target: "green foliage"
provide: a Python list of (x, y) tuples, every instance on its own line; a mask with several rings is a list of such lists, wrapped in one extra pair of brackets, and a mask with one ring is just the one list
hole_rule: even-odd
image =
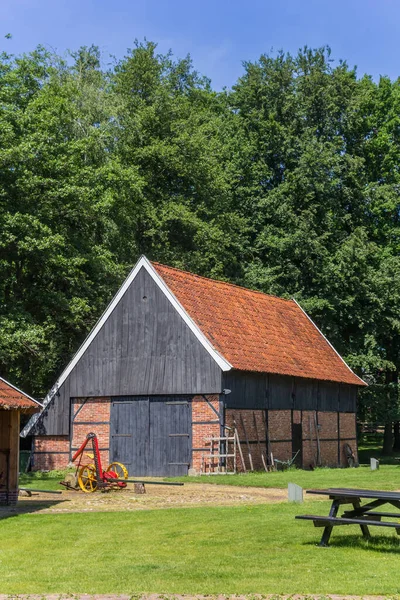
[[(400, 360), (400, 212), (399, 208), (400, 162), (400, 83), (383, 77), (376, 83), (366, 76), (360, 78), (345, 62), (333, 63), (328, 48), (301, 50), (296, 57), (281, 53), (244, 64), (244, 72), (231, 91), (214, 92), (208, 79), (196, 73), (189, 57), (176, 61), (171, 54), (159, 55), (153, 42), (136, 43), (124, 58), (105, 71), (98, 47), (84, 46), (64, 59), (40, 47), (27, 56), (15, 57), (2, 53), (0, 63), (0, 372), (39, 397), (43, 395), (91, 327), (139, 255), (144, 253), (152, 259), (275, 294), (296, 297), (352, 367), (371, 384), (397, 386)], [(363, 414), (373, 413), (378, 402), (374, 387), (363, 395)], [(380, 421), (391, 419), (400, 412), (390, 401), (381, 403)]]

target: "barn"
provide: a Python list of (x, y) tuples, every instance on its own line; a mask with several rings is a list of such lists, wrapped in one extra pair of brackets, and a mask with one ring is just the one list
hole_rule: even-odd
[(19, 445), (20, 417), (21, 413), (26, 414), (30, 414), (40, 410), (41, 404), (8, 382), (4, 379), (0, 377), (0, 505), (7, 504), (13, 504), (17, 501), (18, 495), (19, 453)]
[[(234, 450), (237, 469), (249, 468), (260, 469), (273, 459), (284, 461), (294, 458), (299, 468), (320, 465), (338, 466), (345, 463), (343, 448), (346, 442), (356, 451), (356, 403), (358, 387), (366, 385), (348, 366), (296, 301), (275, 297), (152, 262), (142, 256), (89, 335), (60, 376), (45, 399), (43, 412), (32, 417), (21, 435), (33, 435), (34, 469), (64, 468), (89, 431), (97, 432), (104, 464), (114, 461), (124, 462), (133, 476), (173, 476), (215, 469), (215, 453), (223, 454), (220, 438), (217, 453), (213, 445), (218, 438), (233, 436), (239, 441)], [(217, 460), (218, 468), (232, 468), (227, 458)]]

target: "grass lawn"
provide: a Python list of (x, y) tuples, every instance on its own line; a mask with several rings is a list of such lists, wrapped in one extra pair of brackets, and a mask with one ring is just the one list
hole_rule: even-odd
[(391, 490), (400, 490), (400, 465), (382, 465), (378, 471), (371, 471), (369, 466), (362, 465), (358, 468), (338, 469), (320, 468), (313, 471), (297, 470), (298, 469), (268, 473), (262, 472), (232, 475), (220, 475), (189, 477), (184, 477), (173, 479), (189, 483), (210, 483), (222, 485), (251, 486), (270, 488), (286, 488), (289, 482), (296, 483), (304, 488), (350, 487), (355, 488)]
[[(371, 471), (369, 466), (362, 465), (357, 469), (338, 469), (320, 468), (313, 471), (293, 470), (267, 473), (261, 472), (233, 475), (185, 477), (170, 479), (172, 481), (182, 481), (188, 483), (201, 483), (242, 486), (252, 486), (270, 488), (286, 488), (289, 482), (296, 483), (304, 488), (345, 487), (357, 487), (367, 489), (395, 490), (400, 488), (400, 465), (382, 465), (378, 471)], [(21, 487), (54, 490), (60, 490), (64, 489), (59, 483), (66, 473), (62, 471), (52, 471), (47, 473), (35, 472), (21, 475), (20, 482)]]
[(58, 483), (64, 479), (66, 473), (71, 470), (65, 470), (63, 471), (37, 472), (24, 473), (20, 474), (19, 483), (20, 487), (44, 490), (61, 490), (66, 489)]
[(136, 512), (47, 515), (22, 515), (3, 519), (0, 523), (1, 536), (0, 553), (0, 593), (16, 594), (73, 593), (131, 593), (146, 592), (200, 594), (250, 594), (254, 593), (293, 594), (382, 594), (391, 595), (399, 593), (400, 539), (390, 531), (382, 535), (375, 529), (376, 538), (368, 543), (363, 541), (357, 528), (353, 526), (334, 531), (329, 549), (315, 546), (322, 532), (306, 522), (296, 522), (293, 517), (304, 512), (327, 512), (329, 502), (308, 502), (304, 505), (282, 504), (232, 507), (176, 509)]
[(395, 451), (390, 455), (382, 455), (383, 434), (363, 434), (359, 442), (358, 446), (359, 460), (361, 464), (369, 464), (371, 457), (378, 459), (381, 464), (400, 464), (396, 459), (400, 457), (400, 451)]

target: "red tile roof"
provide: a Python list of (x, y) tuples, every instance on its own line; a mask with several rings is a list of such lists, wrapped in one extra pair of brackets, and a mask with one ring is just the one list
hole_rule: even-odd
[(212, 345), (235, 369), (279, 374), (339, 382), (357, 385), (367, 385), (353, 373), (295, 301), (283, 299), (227, 283), (209, 279), (156, 263), (152, 263), (155, 269), (183, 307)]
[(29, 396), (25, 394), (17, 388), (0, 377), (0, 410), (20, 410), (26, 412), (33, 412), (37, 411), (41, 408), (41, 404), (34, 400)]

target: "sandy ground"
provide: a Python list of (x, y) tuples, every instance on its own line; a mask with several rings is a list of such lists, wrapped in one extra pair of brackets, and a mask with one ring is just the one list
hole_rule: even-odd
[(200, 506), (227, 506), (250, 505), (281, 502), (287, 500), (287, 489), (245, 487), (205, 484), (188, 484), (181, 486), (146, 485), (146, 494), (135, 494), (132, 483), (124, 490), (104, 493), (98, 492), (87, 494), (80, 491), (65, 490), (59, 495), (42, 493), (38, 494), (34, 493), (31, 498), (20, 496), (17, 507), (0, 507), (0, 518), (7, 515), (32, 512), (36, 514), (51, 513), (125, 511)]

